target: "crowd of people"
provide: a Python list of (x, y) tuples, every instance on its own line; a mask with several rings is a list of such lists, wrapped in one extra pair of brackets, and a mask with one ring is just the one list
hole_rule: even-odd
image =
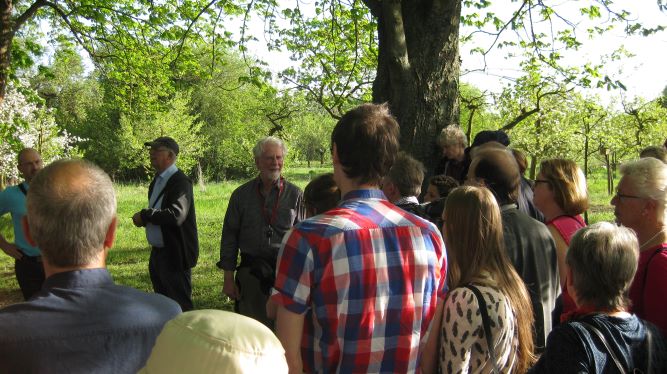
[(105, 263), (117, 231), (116, 199), (111, 180), (100, 168), (84, 160), (57, 160), (44, 168), (38, 151), (27, 148), (18, 154), (18, 168), (25, 181), (0, 193), (0, 214), (12, 213), (15, 239), (12, 244), (0, 235), (0, 248), (15, 259), (15, 273), (25, 301), (0, 309), (0, 372), (147, 373), (279, 372), (358, 373), (514, 373), (585, 372), (596, 373), (667, 373), (667, 159), (661, 146), (644, 149), (640, 159), (624, 163), (612, 203), (616, 222), (588, 225), (582, 216), (589, 206), (585, 174), (571, 159), (542, 160), (535, 181), (525, 177), (526, 160), (503, 131), (482, 131), (469, 143), (458, 125), (446, 126), (438, 139), (443, 159), (432, 173), (407, 153), (399, 152), (399, 126), (385, 105), (364, 104), (344, 114), (331, 133), (333, 172), (314, 178), (303, 191), (281, 175), (287, 146), (275, 136), (261, 139), (252, 150), (258, 175), (237, 188), (230, 197), (223, 223), (218, 266), (223, 272), (222, 295), (234, 303), (234, 312), (193, 310), (191, 269), (197, 265), (199, 246), (192, 181), (176, 166), (180, 149), (176, 140), (164, 136), (145, 143), (155, 175), (149, 187), (146, 205), (131, 217), (134, 225), (144, 230), (151, 253), (148, 267), (154, 294), (114, 284)]

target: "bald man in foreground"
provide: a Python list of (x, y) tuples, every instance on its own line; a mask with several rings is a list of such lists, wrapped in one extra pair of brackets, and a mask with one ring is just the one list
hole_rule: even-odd
[(135, 373), (145, 364), (157, 336), (165, 323), (181, 312), (179, 305), (162, 295), (150, 294), (115, 284), (106, 268), (106, 257), (114, 241), (117, 221), (115, 193), (110, 179), (102, 170), (90, 163), (80, 160), (59, 160), (44, 168), (33, 180), (27, 196), (27, 214), (22, 223), (27, 240), (41, 249), (46, 278), (43, 287), (30, 301), (12, 305), (0, 310), (0, 373), (52, 372), (57, 373)]
[(40, 290), (44, 280), (44, 272), (41, 260), (41, 252), (38, 248), (29, 244), (24, 235), (21, 222), (26, 213), (26, 197), (31, 181), (43, 166), (41, 156), (35, 149), (25, 148), (18, 153), (18, 163), (17, 167), (24, 181), (19, 184), (0, 191), (0, 216), (7, 213), (11, 213), (14, 232), (14, 242), (10, 242), (0, 234), (0, 249), (15, 259), (15, 275), (23, 296), (26, 301), (34, 294)]

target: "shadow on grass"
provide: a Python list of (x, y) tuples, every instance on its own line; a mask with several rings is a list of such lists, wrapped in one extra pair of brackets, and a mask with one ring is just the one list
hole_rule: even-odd
[(21, 292), (17, 285), (17, 289), (0, 289), (0, 308), (16, 303), (23, 301), (23, 297)]
[(13, 261), (14, 260), (5, 255), (2, 259), (0, 269), (0, 286), (0, 308), (15, 303), (23, 301), (23, 297), (15, 278)]

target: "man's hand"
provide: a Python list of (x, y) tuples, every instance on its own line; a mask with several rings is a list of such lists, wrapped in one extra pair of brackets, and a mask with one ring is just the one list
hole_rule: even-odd
[(2, 250), (8, 255), (18, 260), (19, 260), (23, 257), (23, 253), (20, 251), (16, 245), (11, 243), (5, 242), (1, 247)]
[(230, 298), (234, 300), (238, 300), (240, 298), (240, 294), (238, 288), (235, 283), (234, 276), (234, 271), (224, 271), (224, 278), (223, 291), (222, 289), (223, 294)]
[(145, 225), (145, 224), (142, 219), (141, 216), (140, 212), (138, 212), (134, 214), (132, 218), (133, 224), (137, 227), (144, 227)]

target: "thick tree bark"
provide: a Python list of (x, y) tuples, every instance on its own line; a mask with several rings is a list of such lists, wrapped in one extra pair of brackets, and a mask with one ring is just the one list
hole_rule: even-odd
[(14, 34), (12, 26), (13, 24), (11, 17), (12, 9), (12, 0), (0, 0), (0, 106), (3, 103), (6, 91), (6, 87), (8, 82), (11, 63), (11, 47)]
[[(24, 12), (14, 19), (12, 18), (13, 4), (13, 0), (0, 0), (0, 106), (4, 101), (5, 95), (11, 68), (11, 50), (13, 39), (17, 31), (29, 20), (33, 18), (39, 9), (50, 4), (43, 0), (38, 0), (31, 4)], [(50, 5), (56, 7), (53, 3)]]
[(413, 0), (409, 1), (391, 0), (376, 1), (366, 0), (364, 1), (378, 21), (378, 44), (379, 50), (377, 74), (373, 86), (373, 100), (377, 103), (388, 102), (393, 113), (397, 118), (401, 126), (401, 148), (423, 162), (428, 171), (433, 171), (441, 155), (436, 143), (436, 138), (442, 128), (452, 124), (459, 124), (459, 100), (458, 96), (460, 64), (459, 49), (459, 26), (461, 10), (461, 2), (448, 0)]

